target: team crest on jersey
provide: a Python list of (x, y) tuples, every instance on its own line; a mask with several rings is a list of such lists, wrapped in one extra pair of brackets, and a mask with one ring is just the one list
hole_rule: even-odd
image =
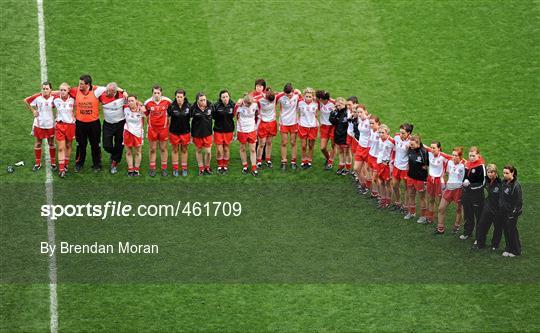
[(509, 187), (508, 189), (507, 187), (504, 191), (505, 194), (508, 194), (510, 191)]
[(416, 159), (417, 162), (422, 162), (422, 159), (419, 155)]
[(474, 173), (476, 172), (475, 169), (472, 169), (471, 172)]
[(152, 106), (151, 108), (150, 106), (150, 110), (153, 111), (156, 109)]
[(499, 187), (495, 187), (493, 190), (494, 193), (498, 193), (499, 191)]

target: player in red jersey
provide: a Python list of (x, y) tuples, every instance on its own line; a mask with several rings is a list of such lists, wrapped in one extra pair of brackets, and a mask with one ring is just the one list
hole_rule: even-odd
[(145, 116), (145, 107), (140, 104), (135, 95), (128, 96), (128, 103), (124, 108), (124, 112), (125, 120), (123, 138), (123, 143), (126, 148), (126, 158), (128, 166), (128, 176), (132, 177), (135, 176), (139, 176), (140, 166), (142, 155), (143, 131), (143, 124)]
[(57, 168), (56, 163), (56, 150), (54, 142), (54, 122), (53, 111), (54, 105), (53, 101), (56, 97), (51, 94), (52, 90), (52, 85), (48, 82), (43, 82), (41, 88), (41, 94), (30, 96), (24, 99), (25, 103), (34, 116), (33, 127), (33, 134), (36, 140), (34, 144), (35, 162), (33, 169), (33, 171), (38, 171), (41, 167), (41, 162), (42, 140), (47, 138), (51, 162), (51, 167), (54, 172)]
[(162, 176), (168, 176), (167, 166), (168, 160), (168, 151), (167, 146), (169, 137), (167, 112), (168, 108), (172, 101), (169, 98), (162, 96), (162, 87), (158, 85), (154, 85), (152, 88), (152, 97), (145, 101), (144, 105), (146, 110), (146, 115), (148, 118), (148, 131), (147, 135), (150, 148), (149, 154), (150, 166), (149, 175), (153, 178), (156, 174), (156, 155), (158, 143), (159, 142)]
[(311, 88), (306, 88), (302, 99), (298, 104), (299, 122), (298, 135), (301, 140), (302, 160), (301, 167), (304, 169), (311, 168), (312, 166), (313, 152), (318, 130), (318, 122), (317, 118), (318, 108), (318, 103), (314, 101), (315, 95), (315, 90)]
[(55, 131), (55, 135), (58, 148), (59, 176), (63, 179), (66, 175), (66, 171), (67, 171), (72, 149), (72, 143), (75, 137), (75, 125), (74, 108), (75, 100), (69, 94), (70, 86), (66, 83), (62, 83), (59, 88), (60, 93), (59, 96), (54, 99), (53, 103), (57, 111)]
[[(325, 170), (331, 170), (333, 166), (333, 162), (336, 152), (336, 146), (334, 140), (334, 128), (329, 119), (331, 112), (335, 110), (335, 100), (331, 99), (329, 91), (319, 90), (316, 93), (316, 98), (318, 103), (320, 114), (320, 149), (325, 158)], [(331, 147), (328, 151), (328, 142), (331, 141)]]

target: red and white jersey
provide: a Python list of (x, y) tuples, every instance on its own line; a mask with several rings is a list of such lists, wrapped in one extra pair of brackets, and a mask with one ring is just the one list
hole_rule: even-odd
[(299, 125), (303, 127), (313, 128), (314, 127), (318, 127), (317, 110), (318, 112), (318, 103), (314, 101), (308, 104), (304, 100), (300, 100), (298, 104), (299, 118)]
[(395, 150), (394, 167), (400, 170), (408, 170), (409, 166), (408, 150), (410, 141), (409, 138), (402, 140), (398, 132), (394, 137), (395, 145)]
[(369, 155), (373, 156), (374, 157), (378, 157), (379, 149), (379, 142), (380, 136), (378, 130), (371, 130), (369, 141), (369, 147), (370, 147), (369, 151)]
[(300, 98), (300, 96), (294, 92), (290, 98), (283, 92), (276, 95), (276, 104), (280, 106), (280, 125), (290, 126), (298, 124), (297, 110), (297, 106)]
[(377, 163), (386, 163), (390, 162), (394, 148), (395, 143), (393, 138), (389, 137), (385, 140), (382, 140), (382, 138), (379, 138), (379, 151), (377, 157)]
[(142, 138), (144, 133), (143, 134), (143, 130), (144, 116), (142, 112), (138, 111), (135, 112), (130, 109), (128, 105), (123, 108), (124, 116), (126, 121), (124, 126), (124, 130), (129, 132), (137, 137)]
[(74, 114), (74, 108), (75, 100), (69, 94), (65, 100), (60, 97), (56, 97), (53, 101), (55, 107), (57, 111), (56, 120), (58, 122), (68, 123), (71, 124), (76, 122)]
[(320, 118), (320, 124), (323, 125), (328, 125), (326, 126), (332, 125), (329, 119), (331, 112), (335, 110), (335, 100), (331, 99), (325, 103), (319, 102)]
[[(354, 131), (354, 123), (350, 121), (348, 122), (347, 135), (354, 137), (355, 136)], [(348, 108), (347, 110), (347, 118), (350, 119), (352, 118), (352, 113)]]
[(54, 121), (53, 110), (52, 110), (54, 106), (53, 102), (55, 97), (51, 94), (48, 98), (43, 97), (43, 94), (38, 94), (27, 98), (26, 101), (38, 112), (38, 116), (34, 117), (33, 126), (44, 129), (50, 129), (54, 127)]
[(360, 146), (364, 148), (368, 148), (369, 146), (369, 141), (371, 133), (370, 121), (369, 118), (367, 118), (363, 120), (360, 119), (362, 118), (358, 118), (359, 121), (357, 126), (360, 134), (359, 133), (359, 138), (358, 142)]
[(237, 124), (237, 132), (244, 133), (249, 133), (254, 131), (257, 129), (256, 122), (256, 118), (259, 108), (257, 103), (253, 103), (249, 106), (241, 106), (235, 105), (235, 111), (238, 119)]
[(439, 177), (443, 177), (444, 175), (444, 171), (447, 164), (447, 159), (440, 153), (436, 157), (432, 152), (428, 152), (429, 160), (429, 176), (436, 178)]
[(113, 96), (109, 96), (108, 97), (106, 93), (102, 93), (98, 99), (102, 104), (103, 112), (105, 121), (112, 124), (117, 123), (125, 119), (123, 108), (124, 110), (125, 101), (122, 94), (118, 93)]
[(275, 100), (271, 102), (264, 98), (263, 98), (258, 101), (259, 105), (261, 120), (265, 122), (271, 122), (275, 120), (276, 118), (276, 105)]
[(143, 103), (146, 109), (146, 113), (148, 117), (148, 127), (157, 128), (167, 128), (167, 110), (169, 106), (172, 102), (169, 98), (163, 96), (159, 102), (155, 102), (151, 97)]
[(447, 162), (447, 168), (448, 178), (447, 185), (446, 189), (451, 190), (463, 187), (462, 184), (465, 174), (465, 168), (464, 161), (461, 161), (456, 165), (452, 159)]

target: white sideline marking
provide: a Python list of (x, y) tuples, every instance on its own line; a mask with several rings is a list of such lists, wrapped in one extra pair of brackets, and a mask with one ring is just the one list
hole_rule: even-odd
[[(57, 291), (57, 274), (56, 257), (54, 251), (50, 257), (49, 255), (49, 274), (50, 318), (50, 333), (57, 333), (58, 329), (58, 314)], [(40, 66), (41, 72), (41, 82), (44, 82), (48, 80), (48, 76), (46, 54), (45, 27), (43, 5), (43, 0), (37, 0), (38, 27), (39, 41)], [(49, 206), (53, 204), (53, 181), (52, 172), (50, 164), (50, 156), (48, 147), (45, 148), (45, 157), (46, 175), (45, 186), (46, 202)], [(48, 215), (47, 220), (47, 225), (48, 241), (50, 245), (55, 245), (55, 223)]]

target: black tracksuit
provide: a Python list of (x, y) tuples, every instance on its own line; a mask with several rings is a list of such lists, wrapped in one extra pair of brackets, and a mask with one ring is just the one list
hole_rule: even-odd
[(522, 191), (520, 183), (515, 179), (510, 182), (502, 181), (502, 191), (499, 198), (500, 213), (502, 217), (506, 246), (506, 251), (515, 255), (521, 255), (521, 245), (517, 228), (517, 221), (522, 212)]
[(212, 105), (209, 101), (204, 111), (200, 109), (197, 103), (194, 103), (191, 108), (191, 115), (192, 119), (191, 128), (191, 135), (196, 138), (201, 138), (206, 137), (212, 135), (212, 115), (213, 109)]
[(416, 180), (423, 181), (427, 181), (428, 174), (429, 158), (427, 151), (420, 143), (420, 147), (415, 149), (409, 148), (408, 152), (409, 166), (407, 177)]
[(347, 109), (348, 108), (344, 108), (340, 110), (335, 110), (330, 113), (329, 120), (334, 126), (334, 140), (335, 144), (342, 145), (346, 145), (348, 124)]
[(502, 222), (503, 222), (499, 207), (499, 197), (501, 192), (502, 184), (501, 179), (498, 177), (493, 180), (487, 179), (485, 187), (487, 194), (481, 216), (477, 228), (477, 246), (481, 248), (485, 247), (487, 233), (488, 233), (492, 223), (494, 227), (491, 243), (491, 247), (498, 248), (501, 240), (503, 228)]
[(229, 99), (229, 103), (225, 106), (220, 99), (213, 107), (212, 116), (214, 121), (214, 125), (213, 130), (220, 133), (227, 133), (234, 132), (235, 125), (234, 122), (234, 109), (235, 105), (233, 101)]
[(170, 121), (169, 132), (173, 134), (178, 135), (190, 133), (191, 104), (185, 99), (181, 107), (175, 99), (169, 106), (167, 112), (169, 118), (170, 116)]
[[(462, 198), (462, 202), (464, 218), (464, 235), (468, 236), (472, 236), (473, 232), (475, 229), (475, 225), (479, 223), (484, 205), (484, 187), (486, 180), (485, 164), (481, 160), (474, 162), (467, 162), (465, 165), (465, 171), (464, 180), (468, 180), (470, 184), (466, 187), (463, 187)], [(476, 239), (478, 239), (478, 228), (476, 228)]]

